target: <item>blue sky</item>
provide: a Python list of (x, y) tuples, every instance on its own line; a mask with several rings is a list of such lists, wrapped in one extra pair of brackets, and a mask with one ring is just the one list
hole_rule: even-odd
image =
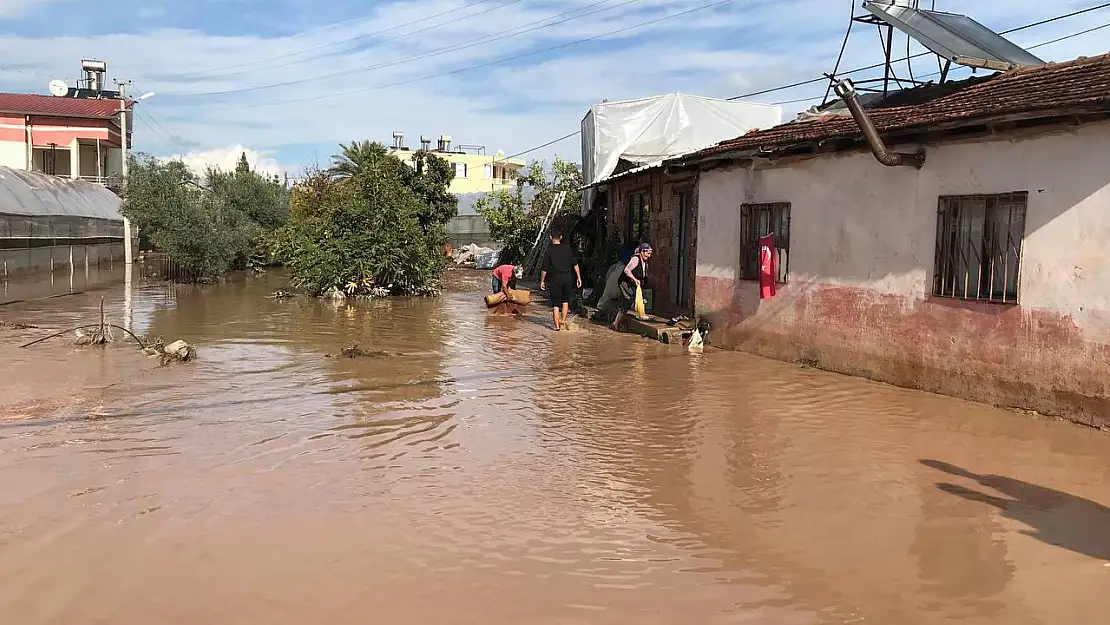
[[(325, 163), (339, 143), (368, 138), (389, 142), (392, 131), (404, 131), (412, 144), (422, 135), (450, 134), (456, 141), (516, 153), (574, 131), (592, 103), (677, 91), (724, 98), (818, 76), (831, 69), (848, 21), (848, 0), (734, 0), (705, 9), (716, 0), (413, 0), (402, 2), (339, 0), (143, 0), (0, 0), (0, 75), (6, 91), (45, 93), (50, 78), (76, 79), (82, 57), (106, 60), (111, 78), (133, 79), (133, 93), (155, 91), (157, 95), (140, 103), (135, 135), (136, 148), (158, 155), (186, 155), (193, 160), (229, 164), (244, 149), (262, 166), (297, 173), (315, 160)], [(998, 31), (1098, 4), (1095, 0), (1040, 2), (1026, 0), (937, 0), (937, 9), (967, 13)], [(1013, 41), (1028, 46), (1110, 22), (1110, 8), (1016, 33)], [(1063, 60), (1110, 51), (1110, 28), (1034, 50), (1045, 60)], [(857, 24), (845, 55), (845, 67), (859, 67), (882, 59), (877, 35)], [(751, 98), (761, 102), (781, 102), (788, 117), (822, 97), (824, 85), (814, 84)], [(576, 137), (528, 155), (541, 158), (581, 156)], [(913, 66), (918, 75), (937, 71), (935, 60), (923, 58)], [(615, 31), (686, 11), (690, 13), (619, 33)], [(905, 39), (895, 49), (905, 55)]]

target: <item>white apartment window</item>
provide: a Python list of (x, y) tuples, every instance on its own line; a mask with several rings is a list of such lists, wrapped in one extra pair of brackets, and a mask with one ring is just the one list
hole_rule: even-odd
[(467, 178), (467, 168), (466, 163), (454, 163), (455, 173), (456, 178)]
[(494, 169), (492, 164), (485, 164), (484, 167), (484, 179), (493, 179), (494, 175)]

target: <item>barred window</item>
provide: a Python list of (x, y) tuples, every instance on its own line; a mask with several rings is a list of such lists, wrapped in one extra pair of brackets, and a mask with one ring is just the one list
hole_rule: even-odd
[(1015, 192), (1006, 194), (986, 195), (944, 196), (939, 198), (933, 295), (969, 300), (1014, 304), (1018, 301), (1019, 271), (1028, 197), (1028, 192)]
[(649, 196), (647, 190), (630, 193), (628, 200), (628, 226), (627, 231), (629, 241), (637, 243), (644, 242), (649, 235), (649, 225), (650, 221), (649, 208)]
[(790, 216), (791, 205), (787, 203), (747, 203), (741, 205), (740, 225), (741, 235), (740, 277), (744, 280), (759, 280), (759, 238), (773, 233), (776, 256), (776, 282), (783, 283), (788, 282), (789, 264)]

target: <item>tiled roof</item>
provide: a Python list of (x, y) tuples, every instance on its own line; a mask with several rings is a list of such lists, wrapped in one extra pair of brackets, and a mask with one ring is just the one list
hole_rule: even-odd
[[(941, 88), (938, 96), (926, 102), (871, 109), (867, 112), (880, 133), (911, 130), (926, 130), (937, 125), (980, 120), (1008, 115), (1055, 111), (1063, 109), (1086, 109), (1110, 106), (1110, 53), (1096, 57), (1080, 58), (1072, 61), (1018, 69), (981, 79), (971, 79), (955, 90)], [(845, 115), (829, 115), (813, 120), (782, 124), (765, 130), (755, 131), (676, 160), (686, 161), (727, 152), (760, 150), (773, 151), (815, 141), (850, 138), (862, 139), (862, 134), (853, 118)]]
[(109, 98), (99, 99), (70, 98), (31, 94), (0, 93), (0, 112), (50, 116), (104, 119), (113, 117), (119, 113), (121, 106), (121, 100)]

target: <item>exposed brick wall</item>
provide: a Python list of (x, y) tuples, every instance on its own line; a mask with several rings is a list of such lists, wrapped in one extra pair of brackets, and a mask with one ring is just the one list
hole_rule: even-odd
[[(691, 312), (694, 299), (696, 264), (697, 224), (697, 199), (694, 176), (669, 177), (659, 168), (617, 180), (609, 189), (611, 224), (623, 243), (628, 237), (629, 200), (632, 193), (646, 190), (649, 194), (649, 226), (647, 239), (653, 246), (654, 254), (649, 266), (648, 278), (653, 292), (653, 305), (655, 312), (665, 314)], [(690, 293), (690, 306), (680, 309), (673, 295), (672, 280), (678, 257), (684, 251), (678, 249), (679, 213), (676, 194), (681, 190), (690, 191), (691, 195), (689, 210), (685, 274)]]

